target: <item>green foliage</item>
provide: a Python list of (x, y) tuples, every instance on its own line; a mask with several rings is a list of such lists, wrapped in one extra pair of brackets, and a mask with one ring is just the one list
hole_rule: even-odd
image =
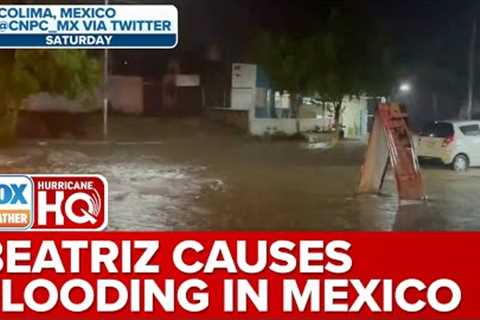
[(254, 60), (266, 69), (278, 89), (286, 89), (299, 94), (310, 95), (318, 94), (324, 101), (341, 103), (343, 97), (363, 94), (376, 95), (388, 95), (392, 85), (395, 73), (392, 62), (390, 45), (387, 37), (364, 16), (356, 11), (343, 8), (339, 10), (332, 10), (330, 16), (320, 30), (309, 36), (302, 38), (298, 38), (282, 36), (276, 37), (267, 33), (260, 33), (253, 46)]
[[(12, 143), (15, 131), (17, 112), (22, 100), (32, 94), (40, 92), (47, 92), (55, 95), (63, 95), (69, 98), (74, 98), (94, 90), (100, 79), (101, 68), (96, 58), (89, 56), (85, 50), (23, 50), (1, 49), (0, 54), (0, 144)], [(36, 2), (32, 0), (0, 0), (0, 4), (32, 4)], [(61, 1), (53, 0), (43, 1), (43, 4), (52, 3), (61, 3)]]
[(74, 98), (87, 91), (92, 91), (99, 80), (100, 70), (98, 62), (94, 59), (90, 58), (85, 51), (75, 50), (18, 50), (15, 54), (15, 62), (12, 75), (12, 91), (16, 98), (23, 98), (31, 94), (41, 91), (45, 91), (54, 94), (62, 94), (69, 98)]
[(97, 60), (89, 56), (86, 51), (78, 50), (0, 50), (0, 110), (18, 107), (23, 99), (32, 94), (40, 92), (48, 92), (52, 94), (64, 95), (70, 98), (74, 98), (86, 92), (93, 90), (100, 80), (100, 66)]
[(266, 69), (275, 87), (288, 90), (295, 92), (301, 91), (305, 83), (307, 72), (307, 66), (306, 61), (302, 56), (303, 53), (299, 50), (298, 43), (285, 36), (275, 37), (266, 32), (261, 32), (255, 40), (253, 56), (255, 60)]
[(100, 66), (97, 60), (89, 56), (86, 51), (78, 50), (0, 50), (0, 144), (12, 143), (15, 131), (17, 111), (23, 99), (38, 92), (46, 92), (56, 95), (64, 95), (69, 98), (74, 98), (94, 90), (100, 79)]

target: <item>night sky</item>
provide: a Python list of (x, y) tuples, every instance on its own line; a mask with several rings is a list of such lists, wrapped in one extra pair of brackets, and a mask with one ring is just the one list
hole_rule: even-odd
[[(479, 12), (479, 0), (473, 0), (324, 0), (169, 0), (134, 0), (138, 3), (174, 3), (179, 9), (180, 15), (181, 45), (183, 49), (197, 51), (213, 43), (220, 44), (228, 59), (242, 59), (251, 39), (259, 29), (268, 31), (298, 35), (313, 33), (322, 25), (331, 7), (354, 7), (365, 15), (366, 19), (373, 19), (390, 37), (400, 60), (407, 63), (420, 61), (433, 52), (439, 51), (456, 59), (455, 55), (465, 57), (471, 22), (473, 14)], [(125, 0), (111, 0), (112, 3), (120, 2)]]
[[(432, 93), (437, 94), (439, 101), (440, 117), (446, 118), (455, 117), (464, 104), (466, 99), (468, 68), (468, 54), (473, 18), (477, 16), (480, 10), (480, 1), (476, 0), (351, 0), (240, 0), (234, 1), (218, 0), (222, 5), (218, 8), (220, 12), (218, 16), (224, 18), (212, 29), (212, 35), (218, 39), (224, 38), (227, 45), (234, 53), (241, 53), (244, 48), (240, 45), (247, 42), (258, 29), (264, 29), (278, 33), (286, 33), (295, 36), (313, 33), (320, 28), (332, 7), (343, 7), (354, 10), (383, 30), (391, 40), (395, 56), (395, 62), (402, 71), (402, 77), (412, 82), (416, 89), (405, 103), (411, 104), (411, 112), (420, 123), (427, 121), (432, 109)], [(197, 6), (207, 3), (217, 3), (209, 0), (197, 1)], [(477, 60), (477, 78), (480, 79), (480, 65)], [(232, 53), (232, 59), (241, 57)], [(231, 43), (232, 38), (240, 41)], [(238, 29), (239, 20), (242, 28)], [(480, 102), (477, 104), (480, 112)], [(238, 36), (231, 36), (238, 32)], [(225, 22), (222, 28), (221, 22)]]
[[(231, 15), (237, 15), (232, 12), (242, 12), (246, 17), (244, 21), (248, 21), (251, 28), (260, 28), (282, 33), (289, 33), (298, 34), (314, 32), (326, 17), (331, 7), (346, 7), (353, 8), (365, 15), (366, 19), (373, 19), (391, 37), (398, 53), (404, 59), (416, 59), (425, 50), (436, 50), (443, 45), (448, 47), (454, 44), (458, 48), (458, 43), (468, 39), (471, 20), (474, 13), (478, 12), (479, 0), (389, 0), (313, 0), (239, 0), (233, 1), (219, 0), (227, 28), (231, 27), (231, 23), (235, 23), (235, 19), (231, 20)], [(206, 3), (214, 3), (217, 1), (201, 0), (196, 0), (199, 6)], [(236, 6), (242, 8), (237, 11)]]
[[(282, 33), (308, 33), (313, 31), (325, 18), (330, 8), (354, 6), (362, 10), (366, 10), (372, 19), (382, 23), (384, 29), (391, 34), (394, 40), (405, 42), (409, 40), (420, 44), (433, 39), (440, 33), (448, 32), (452, 28), (465, 26), (466, 19), (471, 18), (473, 12), (479, 12), (474, 8), (479, 7), (478, 0), (339, 0), (166, 0), (110, 0), (111, 3), (169, 3), (174, 4), (180, 9), (180, 26), (186, 35), (182, 45), (189, 46), (194, 46), (201, 42), (210, 41), (229, 42), (228, 40), (234, 38), (241, 40), (260, 28)], [(465, 32), (459, 32), (458, 36), (462, 36)]]
[[(222, 54), (224, 62), (249, 62), (249, 44), (259, 30), (265, 30), (278, 34), (286, 34), (296, 37), (312, 34), (321, 29), (327, 18), (331, 8), (338, 7), (352, 8), (387, 34), (392, 43), (395, 61), (402, 71), (402, 77), (412, 82), (416, 88), (414, 99), (410, 98), (410, 103), (422, 118), (431, 108), (433, 91), (438, 95), (440, 109), (445, 118), (454, 116), (465, 102), (467, 87), (468, 53), (473, 17), (480, 16), (480, 1), (474, 0), (274, 0), (134, 0), (138, 3), (173, 3), (178, 7), (180, 15), (180, 47), (175, 51), (152, 51), (144, 52), (134, 51), (113, 53), (119, 57), (120, 63), (123, 59), (134, 61), (125, 67), (136, 74), (140, 68), (154, 76), (170, 57), (182, 56), (201, 60), (205, 55), (206, 49), (214, 43), (222, 49)], [(112, 4), (126, 0), (111, 0)], [(480, 80), (480, 63), (477, 71)], [(480, 101), (478, 107), (480, 113)]]

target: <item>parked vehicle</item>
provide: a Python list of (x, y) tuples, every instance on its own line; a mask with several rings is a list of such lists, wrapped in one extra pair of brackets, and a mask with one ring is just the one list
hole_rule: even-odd
[(432, 159), (439, 160), (445, 165), (449, 165), (456, 171), (461, 172), (465, 171), (474, 166), (480, 166), (480, 121), (436, 121), (428, 124), (420, 135), (416, 138), (416, 150), (420, 160), (425, 160)]

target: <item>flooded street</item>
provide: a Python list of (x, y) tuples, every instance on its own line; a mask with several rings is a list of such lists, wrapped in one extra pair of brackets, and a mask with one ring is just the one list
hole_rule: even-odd
[(130, 120), (126, 118), (115, 120), (110, 141), (23, 141), (15, 147), (1, 150), (2, 173), (83, 173), (102, 174), (108, 179), (110, 191), (110, 230), (373, 230), (480, 230), (480, 170), (476, 169), (462, 175), (445, 168), (431, 167), (424, 169), (427, 190), (430, 200), (425, 204), (398, 207), (393, 177), (389, 175), (383, 195), (355, 195), (360, 167), (365, 150), (365, 144), (353, 141), (343, 142), (331, 149), (307, 149), (300, 141), (260, 141), (197, 119), (179, 120), (144, 119), (128, 130), (124, 128)]

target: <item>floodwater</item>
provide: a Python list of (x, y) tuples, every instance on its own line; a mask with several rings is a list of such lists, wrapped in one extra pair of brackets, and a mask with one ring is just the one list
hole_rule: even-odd
[(424, 173), (429, 202), (399, 207), (395, 192), (394, 179), (389, 175), (382, 195), (356, 195), (360, 168), (366, 145), (358, 141), (343, 142), (330, 149), (307, 148), (300, 141), (261, 141), (246, 137), (233, 130), (217, 126), (200, 119), (176, 120), (118, 118), (112, 124), (110, 141), (23, 141), (18, 146), (0, 151), (1, 173), (83, 173), (102, 174), (109, 180), (110, 196), (110, 230), (237, 230), (334, 231), (357, 230), (374, 231), (409, 230), (480, 230), (480, 170), (472, 170), (465, 174), (458, 174), (448, 169), (435, 167), (425, 168)]

